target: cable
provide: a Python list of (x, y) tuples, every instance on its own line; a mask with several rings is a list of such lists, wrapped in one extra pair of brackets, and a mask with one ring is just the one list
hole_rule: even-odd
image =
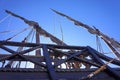
[(64, 37), (63, 36), (63, 32), (61, 24), (60, 23), (60, 27), (62, 38), (62, 44), (63, 46)]
[[(7, 30), (5, 31), (1, 31), (0, 34), (3, 34), (11, 32), (17, 32), (18, 30)], [(19, 28), (19, 32), (21, 30), (23, 30), (26, 28), (23, 29), (22, 27), (20, 30)]]
[[(32, 31), (30, 31), (29, 36), (32, 35), (31, 42), (32, 43), (34, 38), (35, 32), (32, 28)], [(26, 61), (25, 65), (25, 69), (27, 66), (27, 62), (29, 61)], [(29, 53), (28, 54), (29, 56)]]
[(0, 20), (0, 24), (1, 23), (7, 19), (10, 15), (7, 15), (7, 16)]
[[(20, 68), (21, 62), (22, 61), (18, 61), (18, 62), (16, 61), (11, 60), (10, 63), (9, 61), (7, 65), (11, 66), (13, 68), (15, 66), (16, 68)], [(29, 33), (24, 39), (22, 42), (23, 43), (27, 42), (29, 39), (33, 31), (34, 31), (33, 28), (32, 29)], [(20, 47), (17, 49), (17, 53), (18, 52), (22, 51), (24, 47)], [(17, 62), (16, 67), (15, 64)]]
[(59, 18), (57, 19), (60, 26), (60, 30), (62, 39), (62, 44), (63, 46), (64, 39), (62, 26)]
[(29, 28), (26, 28), (16, 34), (11, 37), (5, 40), (8, 41), (20, 34), (25, 31), (29, 29), (31, 27), (27, 27)]
[(12, 31), (3, 31), (1, 32), (0, 33), (1, 34), (10, 32)]

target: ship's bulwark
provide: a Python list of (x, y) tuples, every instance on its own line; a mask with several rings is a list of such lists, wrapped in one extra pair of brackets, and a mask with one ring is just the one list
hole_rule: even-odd
[[(88, 46), (63, 46), (47, 44), (46, 44), (26, 43), (6, 41), (0, 41), (1, 48), (7, 50), (14, 52), (13, 54), (5, 55), (0, 55), (0, 60), (8, 60), (10, 61), (11, 59), (15, 61), (29, 61), (41, 67), (37, 68), (16, 68), (6, 67), (0, 68), (0, 79), (5, 80), (86, 80), (87, 76), (97, 70), (103, 65), (104, 65), (103, 61), (101, 59), (106, 60), (104, 61), (109, 61), (112, 59), (96, 51), (90, 47)], [(108, 66), (105, 66), (105, 69), (96, 74), (92, 77), (89, 79), (94, 80), (119, 80), (120, 78), (120, 69), (114, 69)], [(80, 63), (85, 65), (85, 68), (80, 68), (73, 66), (74, 67), (61, 68), (57, 66), (63, 63), (71, 63), (76, 62), (76, 61)], [(44, 56), (40, 56), (39, 58), (38, 56), (22, 55), (37, 48), (39, 48), (43, 49), (43, 52)], [(8, 47), (4, 47), (1, 45), (8, 46), (21, 46), (32, 47), (32, 48), (22, 51), (18, 53), (7, 48)], [(111, 63), (115, 64), (120, 66), (120, 61), (116, 60), (113, 60)], [(88, 60), (77, 55), (80, 55), (89, 56), (91, 59)], [(68, 57), (65, 59), (56, 58), (60, 56), (64, 56)], [(67, 51), (69, 52), (64, 51), (60, 51), (60, 49), (62, 50), (69, 49), (71, 50), (72, 48), (72, 51)], [(97, 67), (95, 68), (91, 68), (90, 65), (95, 66)], [(50, 58), (51, 54), (53, 56), (55, 56), (55, 58)], [(48, 64), (50, 63), (55, 63), (53, 64)], [(45, 63), (47, 64), (43, 64), (43, 62)], [(84, 64), (86, 63), (87, 65)], [(45, 46), (47, 47), (44, 47)]]
[[(23, 69), (19, 70), (21, 69), (17, 69), (11, 70), (12, 71), (6, 69), (7, 72), (0, 72), (0, 80), (50, 80), (48, 76), (48, 73), (47, 72), (43, 70), (44, 71), (37, 69), (36, 70), (30, 69)], [(95, 70), (59, 70), (57, 71), (56, 72), (57, 76), (58, 74), (58, 79), (56, 80), (82, 80), (81, 78), (85, 77), (89, 74)], [(98, 74), (94, 77), (90, 79), (87, 80), (117, 80), (115, 79), (112, 77), (111, 77), (104, 72), (102, 72)], [(120, 68), (118, 71), (119, 75), (120, 73)]]
[[(69, 46), (62, 41), (52, 35), (40, 27), (37, 22), (31, 21), (24, 18), (9, 11), (5, 11), (10, 14), (12, 14), (11, 15), (21, 19), (27, 24), (33, 27), (37, 34), (38, 32), (40, 37), (40, 35), (42, 35), (50, 38), (51, 40), (52, 41), (56, 43), (58, 45), (48, 44), (41, 44), (37, 42), (35, 43), (29, 43), (24, 41), (20, 42), (9, 41), (5, 40), (6, 41), (0, 41), (0, 49), (2, 49), (10, 53), (11, 54), (0, 54), (0, 60), (2, 64), (1, 68), (0, 69), (0, 80), (120, 80), (120, 69), (116, 69), (109, 66), (107, 65), (110, 64), (114, 64), (120, 66), (120, 61), (115, 59), (113, 59), (100, 53), (92, 48), (88, 46)], [(54, 10), (52, 11), (54, 11), (65, 17), (73, 21), (75, 21), (75, 25), (78, 25), (83, 26), (88, 29), (90, 29), (89, 32), (92, 31), (91, 33), (96, 35), (96, 31), (88, 26), (84, 24), (77, 21), (77, 22), (73, 19), (61, 13), (57, 12)], [(20, 64), (22, 61), (28, 63), (26, 62), (30, 62), (39, 67), (37, 67), (30, 68), (24, 67), (24, 68), (20, 66)], [(39, 50), (41, 55), (26, 55), (26, 54), (35, 50)], [(22, 47), (26, 47), (26, 49), (24, 50), (15, 51), (15, 50), (8, 47), (8, 46), (22, 48)], [(14, 61), (15, 63), (16, 61), (20, 63), (15, 66), (12, 66)], [(7, 64), (7, 62), (13, 63), (11, 64)], [(104, 61), (108, 63), (106, 63), (102, 62)], [(105, 39), (106, 41), (106, 36)]]

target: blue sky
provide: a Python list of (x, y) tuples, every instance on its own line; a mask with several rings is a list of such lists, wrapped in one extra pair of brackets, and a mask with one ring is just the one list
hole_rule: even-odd
[[(28, 19), (31, 20), (38, 22), (41, 27), (47, 31), (51, 33), (60, 39), (62, 39), (61, 35), (60, 26), (61, 25), (63, 30), (64, 42), (70, 45), (85, 46), (87, 46), (88, 45), (93, 47), (96, 48), (95, 36), (90, 34), (84, 29), (74, 25), (72, 22), (56, 14), (49, 9), (51, 8), (57, 10), (72, 17), (73, 18), (91, 26), (95, 26), (99, 29), (104, 33), (114, 38), (118, 41), (120, 41), (119, 34), (120, 36), (120, 31), (119, 33), (120, 27), (119, 28), (120, 22), (120, 1), (118, 0), (53, 0), (55, 1), (51, 0), (0, 0), (0, 20), (9, 15), (7, 14), (6, 14), (4, 10), (6, 9), (11, 11)], [(11, 16), (10, 15), (7, 19), (0, 23), (0, 31), (10, 30), (19, 30), (19, 29), (28, 27), (25, 23), (18, 19)], [(12, 35), (12, 33), (10, 34), (0, 34), (0, 40), (6, 39), (9, 35)], [(105, 46), (103, 43), (103, 47)], [(23, 37), (18, 37), (21, 38)]]

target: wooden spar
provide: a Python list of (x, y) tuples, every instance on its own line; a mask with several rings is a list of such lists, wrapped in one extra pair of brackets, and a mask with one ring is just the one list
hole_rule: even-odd
[[(73, 21), (75, 25), (80, 26), (88, 30), (89, 33), (94, 34), (99, 36), (106, 42), (113, 46), (117, 49), (120, 48), (120, 43), (115, 40), (112, 38), (111, 38), (108, 36), (104, 34), (100, 31), (97, 29), (93, 28), (88, 25), (85, 24), (70, 17), (62, 13), (55, 10), (51, 9), (52, 11), (64, 17), (65, 17), (71, 21)], [(119, 59), (120, 59), (119, 57), (120, 55), (118, 52), (117, 54), (117, 56), (115, 52), (115, 54)], [(109, 46), (109, 45), (108, 44), (108, 46)], [(114, 51), (113, 50), (113, 52), (114, 52)], [(118, 55), (119, 55), (119, 56), (118, 56)]]
[(105, 40), (103, 39), (105, 42), (110, 48), (113, 52), (118, 58), (120, 61), (120, 54), (116, 51), (118, 50), (114, 50), (116, 49), (109, 43)]
[(93, 72), (88, 75), (87, 78), (88, 79), (92, 78), (93, 76), (99, 73), (104, 70), (105, 70), (107, 65), (114, 61), (114, 59), (111, 60), (105, 64), (103, 65), (99, 68)]
[[(39, 44), (40, 44), (40, 40), (39, 33), (36, 32), (36, 43)], [(36, 50), (36, 55), (39, 56), (41, 55), (40, 50)]]
[(33, 27), (39, 34), (50, 38), (51, 40), (52, 41), (59, 45), (68, 45), (64, 43), (62, 43), (64, 42), (54, 36), (43, 29), (41, 28), (37, 22), (28, 20), (22, 17), (11, 12), (7, 10), (6, 11), (7, 13), (12, 15), (13, 16), (18, 18), (22, 20), (27, 24)]
[[(87, 47), (87, 48), (90, 53), (96, 62), (100, 64), (101, 66), (104, 65), (104, 62), (98, 57), (99, 56), (95, 54), (99, 54), (99, 53), (95, 51), (95, 50), (88, 46)], [(106, 68), (105, 72), (109, 74), (111, 77), (112, 74), (112, 76), (113, 77), (115, 78), (115, 80), (119, 80), (120, 79), (120, 75), (109, 66), (106, 65), (105, 64)], [(106, 64), (108, 64), (110, 62), (111, 63), (113, 63), (111, 62), (115, 60), (113, 59), (111, 60)], [(108, 73), (111, 73), (111, 74), (110, 74)], [(98, 72), (98, 71), (97, 70), (97, 72)]]
[[(36, 44), (40, 44), (40, 37), (38, 31), (36, 29)], [(35, 55), (37, 56), (41, 56), (41, 50), (39, 48), (37, 51), (36, 49)], [(39, 68), (41, 66), (35, 65), (34, 66), (35, 68)]]

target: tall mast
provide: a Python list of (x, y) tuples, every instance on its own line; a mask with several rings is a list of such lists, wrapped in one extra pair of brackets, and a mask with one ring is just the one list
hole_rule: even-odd
[(41, 36), (42, 35), (46, 37), (49, 37), (51, 40), (52, 41), (59, 45), (68, 45), (62, 42), (64, 41), (62, 41), (54, 36), (43, 29), (41, 28), (37, 22), (28, 20), (27, 19), (15, 14), (16, 13), (9, 12), (11, 11), (6, 10), (7, 13), (12, 15), (13, 16), (18, 18), (22, 20), (27, 24), (31, 26), (35, 29), (36, 32), (37, 30), (37, 34), (38, 32)]
[[(38, 35), (40, 35), (36, 29), (36, 44), (40, 44), (40, 36)], [(37, 56), (41, 56), (41, 50), (39, 48), (37, 51), (36, 49), (35, 55)], [(39, 68), (39, 66), (37, 65), (33, 66), (36, 68)]]

